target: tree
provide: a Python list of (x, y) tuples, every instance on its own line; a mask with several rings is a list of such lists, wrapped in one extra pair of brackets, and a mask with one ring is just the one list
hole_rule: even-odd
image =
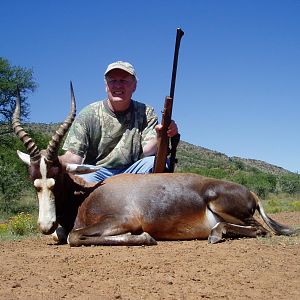
[(37, 86), (33, 79), (32, 75), (33, 73), (32, 69), (29, 69), (17, 66), (11, 66), (8, 60), (4, 58), (0, 57), (0, 124), (9, 123), (11, 120), (12, 116), (15, 106), (15, 101), (17, 86), (19, 87), (21, 98), (21, 118), (27, 118), (29, 114), (29, 105), (26, 100), (27, 100), (26, 94), (35, 90)]
[(20, 208), (20, 200), (30, 185), (28, 183), (28, 174), (27, 169), (17, 158), (16, 150), (19, 149), (24, 151), (23, 143), (14, 135), (7, 134), (0, 136), (0, 217), (3, 212), (6, 215), (8, 215), (19, 212)]
[(295, 194), (300, 192), (300, 175), (298, 174), (285, 174), (287, 175), (282, 175), (279, 180), (279, 183), (281, 190), (282, 191), (286, 193), (294, 195)]

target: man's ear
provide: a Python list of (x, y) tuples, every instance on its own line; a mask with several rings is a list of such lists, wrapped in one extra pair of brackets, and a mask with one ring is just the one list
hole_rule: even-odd
[(19, 157), (25, 164), (30, 165), (30, 155), (29, 155), (18, 150), (17, 149), (17, 154)]
[(135, 92), (137, 87), (137, 80), (135, 80), (135, 85), (133, 89), (133, 92)]
[(95, 172), (102, 168), (99, 166), (82, 165), (78, 164), (71, 164), (67, 163), (66, 166), (66, 170), (68, 173), (75, 174), (85, 174)]

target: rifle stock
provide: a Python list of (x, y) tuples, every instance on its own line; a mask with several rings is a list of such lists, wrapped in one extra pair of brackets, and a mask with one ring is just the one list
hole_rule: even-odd
[(178, 134), (171, 138), (171, 149), (169, 148), (170, 140), (167, 134), (168, 128), (171, 122), (172, 115), (172, 111), (174, 95), (176, 78), (178, 58), (180, 43), (182, 37), (184, 33), (179, 27), (177, 30), (175, 48), (174, 54), (172, 75), (170, 92), (170, 96), (167, 96), (165, 99), (164, 109), (162, 115), (162, 128), (158, 135), (157, 147), (157, 151), (156, 155), (153, 169), (153, 173), (161, 173), (166, 171), (167, 156), (171, 153), (170, 158), (169, 172), (174, 172), (175, 164), (177, 162), (176, 157), (176, 149), (180, 139), (180, 135)]

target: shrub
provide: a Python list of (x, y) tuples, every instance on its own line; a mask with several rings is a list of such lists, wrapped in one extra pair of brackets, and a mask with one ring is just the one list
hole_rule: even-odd
[(6, 234), (8, 231), (8, 224), (4, 223), (0, 223), (0, 236)]
[(223, 179), (227, 177), (228, 176), (228, 172), (226, 169), (216, 168), (209, 168), (201, 167), (199, 168), (189, 168), (182, 170), (185, 172), (195, 173), (200, 175), (214, 178), (219, 179)]
[(11, 233), (17, 235), (24, 235), (36, 232), (36, 223), (35, 218), (31, 215), (30, 214), (21, 212), (15, 216), (11, 217), (8, 222), (8, 227)]
[(267, 174), (257, 171), (254, 173), (247, 173), (242, 171), (238, 171), (232, 178), (233, 181), (246, 186), (248, 188), (257, 194), (261, 197), (264, 198), (270, 193), (274, 192), (276, 188), (276, 176), (269, 174)]
[(300, 201), (292, 201), (291, 204), (293, 211), (300, 211)]
[(288, 174), (286, 175), (280, 176), (278, 182), (279, 180), (279, 190), (283, 192), (291, 194), (295, 194), (300, 192), (300, 175), (298, 174)]
[(20, 142), (18, 138), (8, 134), (0, 136), (0, 213), (3, 213), (7, 215), (15, 214), (21, 211), (23, 211), (22, 208), (21, 198), (29, 192), (32, 188), (31, 184), (27, 184), (29, 183), (27, 166), (17, 158), (16, 148), (24, 151), (24, 145)]
[(291, 196), (287, 194), (270, 194), (267, 199), (267, 200), (264, 201), (264, 207), (268, 213), (288, 212), (289, 211), (300, 211), (300, 201)]

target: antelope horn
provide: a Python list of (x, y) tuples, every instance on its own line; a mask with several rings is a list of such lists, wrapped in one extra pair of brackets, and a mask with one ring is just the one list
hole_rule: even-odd
[(21, 126), (20, 121), (20, 105), (21, 107), (20, 101), (21, 103), (20, 96), (20, 91), (18, 87), (17, 88), (16, 106), (12, 117), (12, 126), (13, 130), (17, 136), (18, 136), (25, 146), (30, 156), (31, 160), (38, 160), (40, 157), (40, 152), (37, 146)]
[(72, 82), (70, 82), (71, 98), (71, 110), (68, 117), (66, 119), (63, 124), (61, 124), (57, 131), (55, 133), (49, 143), (46, 152), (46, 156), (49, 161), (52, 161), (56, 159), (58, 155), (59, 146), (61, 141), (73, 122), (75, 118), (76, 112), (76, 106), (75, 99)]

